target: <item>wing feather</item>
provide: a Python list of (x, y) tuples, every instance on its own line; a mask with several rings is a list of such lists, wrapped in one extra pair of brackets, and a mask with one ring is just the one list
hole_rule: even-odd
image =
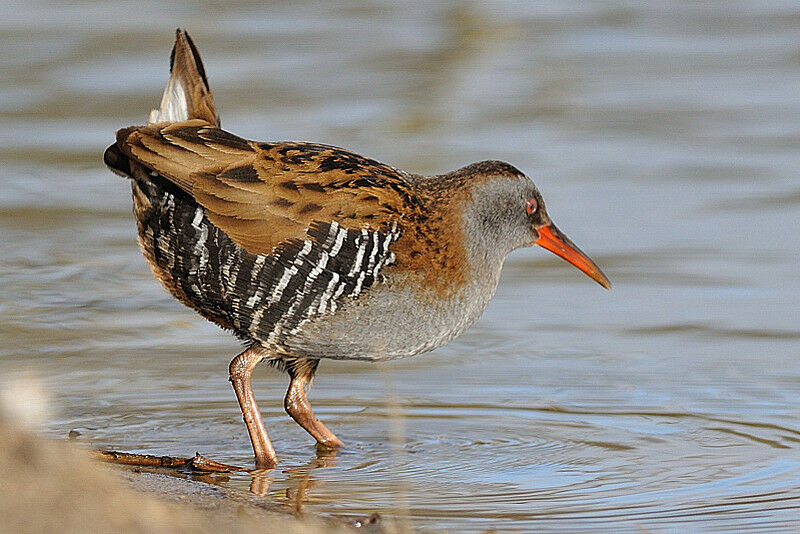
[(293, 240), (304, 240), (312, 222), (336, 223), (346, 229), (380, 231), (400, 222), (419, 208), (420, 202), (413, 185), (404, 174), (391, 167), (338, 148), (310, 143), (258, 143), (235, 136), (201, 119), (194, 119), (182, 122), (155, 124), (118, 131), (118, 145), (124, 153), (152, 171), (172, 182), (194, 198), (204, 209), (209, 220), (227, 234), (240, 246), (255, 254), (269, 254), (280, 244)]

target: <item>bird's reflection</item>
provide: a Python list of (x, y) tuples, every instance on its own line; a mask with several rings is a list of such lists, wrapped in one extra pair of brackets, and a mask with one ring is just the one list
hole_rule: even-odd
[(259, 497), (267, 497), (272, 480), (269, 475), (272, 470), (270, 469), (256, 469), (249, 472), (251, 479), (249, 490), (250, 492)]
[[(316, 450), (316, 455), (305, 465), (286, 470), (289, 486), (286, 490), (285, 499), (297, 515), (302, 514), (304, 505), (308, 498), (308, 491), (319, 483), (313, 477), (313, 470), (321, 468), (334, 467), (336, 463), (337, 450), (319, 446)], [(270, 486), (272, 482), (271, 470), (257, 469), (250, 472), (251, 480), (249, 491), (260, 498), (268, 495)]]

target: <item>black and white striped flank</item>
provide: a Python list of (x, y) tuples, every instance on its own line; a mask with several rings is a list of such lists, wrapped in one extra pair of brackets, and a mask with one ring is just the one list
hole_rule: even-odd
[(211, 319), (220, 318), (242, 338), (280, 346), (284, 340), (298, 332), (306, 321), (317, 316), (334, 313), (349, 300), (357, 297), (382, 280), (381, 270), (395, 261), (390, 245), (401, 236), (396, 225), (381, 231), (346, 229), (335, 222), (313, 222), (305, 240), (291, 240), (281, 245), (271, 255), (255, 255), (239, 247), (205, 217), (203, 209), (188, 196), (154, 182), (140, 185), (152, 204), (148, 214), (137, 214), (140, 224), (140, 238), (145, 249), (150, 248), (155, 260), (181, 289), (192, 306)]

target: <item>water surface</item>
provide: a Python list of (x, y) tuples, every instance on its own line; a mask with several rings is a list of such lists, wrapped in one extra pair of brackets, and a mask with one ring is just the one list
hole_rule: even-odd
[[(93, 446), (157, 454), (190, 455), (196, 450), (221, 462), (248, 463), (252, 452), (227, 375), (227, 363), (241, 345), (170, 298), (153, 278), (136, 247), (128, 184), (103, 168), (100, 157), (118, 127), (142, 122), (161, 96), (174, 27), (186, 26), (201, 49), (224, 126), (242, 136), (266, 140), (309, 140), (343, 146), (413, 172), (442, 172), (479, 159), (505, 159), (534, 177), (558, 225), (599, 262), (616, 286), (609, 293), (543, 250), (520, 250), (509, 257), (498, 293), (480, 321), (460, 339), (432, 353), (384, 365), (324, 361), (310, 396), (318, 414), (349, 446), (336, 456), (317, 455), (311, 441), (281, 410), (286, 377), (266, 367), (256, 369), (255, 390), (282, 465), (258, 483), (265, 499), (301, 504), (306, 510), (335, 515), (393, 514), (422, 530), (593, 530), (611, 525), (620, 531), (780, 531), (800, 528), (800, 353), (798, 251), (800, 247), (800, 12), (792, 2), (672, 3), (666, 11), (642, 2), (463, 3), (450, 1), (419, 5), (399, 2), (279, 3), (269, 7), (238, 1), (163, 8), (160, 2), (3, 5), (0, 12), (0, 161), (0, 371), (6, 380), (32, 373), (44, 381), (55, 411), (43, 432), (59, 438), (74, 428)], [(247, 490), (251, 477), (236, 475), (216, 482)]]

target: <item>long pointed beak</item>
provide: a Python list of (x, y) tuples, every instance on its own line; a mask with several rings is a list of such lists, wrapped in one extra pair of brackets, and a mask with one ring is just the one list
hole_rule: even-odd
[(554, 225), (552, 224), (536, 228), (539, 237), (534, 243), (552, 252), (572, 264), (605, 288), (611, 290), (611, 283), (596, 264), (584, 253), (565, 235)]

